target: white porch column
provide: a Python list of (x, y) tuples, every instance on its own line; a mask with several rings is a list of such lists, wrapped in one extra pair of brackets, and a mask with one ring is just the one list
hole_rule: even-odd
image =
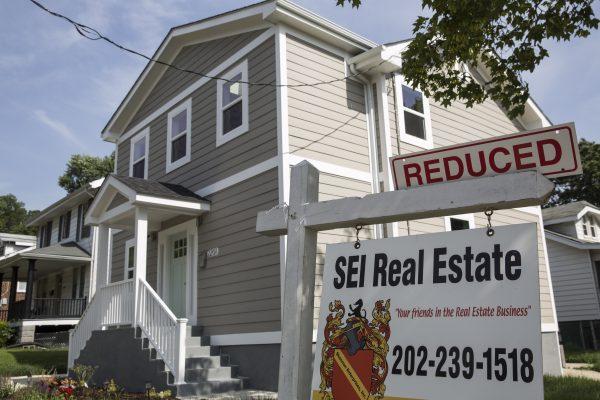
[(137, 326), (138, 314), (138, 308), (140, 285), (141, 280), (146, 280), (147, 248), (148, 224), (148, 216), (147, 209), (136, 207), (135, 212), (135, 254), (134, 263), (135, 267), (134, 272), (135, 291), (134, 312), (134, 322)]
[(109, 256), (110, 252), (109, 245), (110, 247), (110, 229), (105, 225), (100, 224), (96, 231), (96, 246), (95, 248), (96, 252), (95, 263), (90, 270), (90, 284), (94, 287), (94, 291), (90, 294), (92, 295), (99, 289), (105, 286), (108, 282), (110, 264), (110, 260)]

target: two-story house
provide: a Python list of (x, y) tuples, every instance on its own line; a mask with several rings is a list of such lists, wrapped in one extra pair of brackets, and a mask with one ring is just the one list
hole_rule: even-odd
[[(33, 249), (36, 245), (36, 237), (29, 235), (5, 233), (0, 233), (0, 260), (9, 256), (10, 254), (28, 249)], [(8, 316), (8, 304), (10, 289), (11, 286), (9, 281), (0, 281), (0, 321), (6, 321)], [(18, 282), (16, 291), (18, 300), (23, 298), (25, 291), (26, 282)]]
[(543, 214), (550, 267), (553, 279), (558, 321), (563, 343), (568, 346), (574, 346), (589, 349), (600, 349), (600, 209), (584, 200), (568, 204), (544, 209)]
[[(91, 297), (95, 286), (90, 284), (91, 272), (93, 268), (92, 258), (95, 252), (94, 228), (85, 223), (85, 214), (102, 179), (78, 189), (49, 206), (28, 222), (28, 226), (37, 228), (38, 232), (32, 246), (0, 258), (0, 280), (11, 282), (8, 300), (7, 319), (17, 331), (17, 341), (22, 344), (35, 342), (43, 344), (68, 345), (68, 331), (77, 324)], [(20, 295), (19, 290), (25, 291)]]
[[(524, 115), (513, 120), (492, 100), (470, 108), (458, 102), (447, 108), (425, 97), (421, 91), (406, 85), (399, 71), (407, 41), (380, 45), (290, 2), (270, 0), (171, 29), (153, 56), (178, 68), (152, 62), (147, 65), (104, 128), (101, 138), (115, 144), (116, 172), (105, 180), (86, 215), (86, 221), (98, 229), (96, 294), (71, 337), (69, 362), (99, 366), (95, 380), (114, 378), (131, 390), (143, 390), (147, 381), (156, 387), (173, 385), (179, 395), (215, 392), (243, 387), (277, 389), (286, 239), (260, 236), (255, 230), (257, 212), (286, 204), (290, 189), (290, 167), (306, 159), (320, 170), (320, 200), (394, 190), (387, 158), (396, 155), (551, 125), (534, 101), (528, 101)], [(561, 374), (556, 317), (539, 207), (495, 211), (492, 222), (497, 225), (530, 222), (538, 224), (538, 238), (544, 373)], [(488, 222), (482, 213), (364, 227), (361, 238), (380, 238), (483, 227)], [(321, 277), (326, 243), (354, 240), (354, 229), (319, 232), (315, 296), (315, 330), (320, 305)], [(475, 65), (469, 71), (478, 80), (488, 72)]]

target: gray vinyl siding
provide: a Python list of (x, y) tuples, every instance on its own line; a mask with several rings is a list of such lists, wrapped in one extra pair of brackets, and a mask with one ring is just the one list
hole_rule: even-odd
[[(172, 64), (181, 68), (206, 73), (218, 66), (262, 33), (264, 29), (241, 34), (184, 47), (175, 58)], [(173, 69), (167, 69), (134, 116), (126, 129), (129, 130), (180, 92), (202, 77)], [(120, 151), (118, 157), (122, 159)]]
[[(342, 177), (324, 173), (321, 173), (319, 181), (319, 201), (325, 201), (337, 199), (344, 197), (353, 197), (357, 196), (361, 197), (372, 193), (371, 183)], [(317, 255), (315, 285), (314, 314), (314, 327), (317, 328), (318, 322), (322, 289), (322, 280), (326, 246), (328, 244), (354, 241), (356, 237), (356, 232), (354, 228), (337, 229), (319, 232), (317, 239)], [(365, 226), (360, 233), (361, 240), (373, 239), (374, 235), (373, 226)]]
[(256, 214), (260, 211), (269, 209), (278, 203), (278, 180), (277, 169), (273, 169), (238, 184), (208, 196), (211, 201), (211, 211), (202, 218), (198, 233), (199, 243), (198, 247), (202, 253), (211, 248), (219, 248), (219, 256), (207, 259), (206, 267), (198, 269), (198, 324), (204, 327), (204, 333), (209, 335), (273, 331), (280, 331), (280, 253), (279, 238), (263, 236), (256, 233)]
[[(183, 185), (192, 190), (197, 190), (271, 158), (277, 156), (277, 137), (276, 88), (268, 86), (249, 86), (249, 131), (217, 148), (216, 143), (216, 82), (212, 81), (201, 87), (192, 94), (192, 114), (191, 161), (166, 175), (166, 157), (167, 111), (150, 123), (149, 159), (148, 178)], [(275, 83), (275, 56), (274, 39), (270, 38), (251, 52), (247, 57), (249, 81)], [(119, 156), (117, 174), (129, 175), (130, 139), (119, 144)]]
[(126, 231), (122, 231), (117, 233), (112, 236), (112, 246), (111, 265), (110, 282), (115, 282), (122, 281), (124, 278), (125, 250), (125, 245), (128, 240), (134, 237), (134, 233)]
[[(310, 87), (288, 87), (288, 113), (290, 154), (331, 163), (367, 172), (370, 171), (367, 129), (363, 85), (353, 80), (343, 80), (338, 82)], [(287, 66), (288, 84), (293, 85), (304, 84), (345, 78), (346, 65), (342, 58), (300, 40), (292, 36), (287, 37)]]
[(600, 319), (600, 308), (597, 285), (590, 258), (589, 251), (577, 249), (551, 240), (547, 240), (548, 253), (553, 283), (558, 320), (562, 322)]

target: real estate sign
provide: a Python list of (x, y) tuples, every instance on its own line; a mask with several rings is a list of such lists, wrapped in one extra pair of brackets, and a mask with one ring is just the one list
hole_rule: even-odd
[(323, 285), (312, 383), (312, 400), (451, 399), (543, 399), (537, 240), (536, 224), (522, 224), (496, 228), (495, 236), (487, 237), (484, 229), (364, 241), (358, 250), (350, 243), (327, 245)]
[(463, 180), (534, 169), (551, 178), (580, 174), (582, 172), (574, 123), (568, 123), (530, 131), (522, 132), (471, 142), (393, 157), (390, 160), (396, 189), (401, 189), (457, 180)]

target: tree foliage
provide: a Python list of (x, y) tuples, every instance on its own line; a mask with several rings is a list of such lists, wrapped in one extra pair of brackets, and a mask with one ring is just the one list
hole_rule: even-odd
[(12, 194), (8, 194), (6, 195), (0, 196), (0, 232), (18, 234), (35, 234), (36, 230), (33, 228), (26, 227), (27, 221), (35, 215), (39, 211), (28, 211), (25, 207), (24, 203), (18, 200), (16, 196)]
[(353, 8), (358, 8), (361, 4), (361, 0), (336, 0), (338, 6), (342, 6), (343, 7), (347, 1)]
[(74, 191), (86, 184), (100, 178), (104, 177), (114, 171), (114, 153), (109, 156), (103, 157), (98, 157), (78, 154), (72, 155), (67, 164), (66, 171), (58, 178), (58, 184), (69, 193)]
[(585, 200), (597, 206), (600, 206), (600, 144), (582, 139), (579, 143), (579, 147), (583, 171), (582, 175), (573, 176), (554, 179), (556, 186), (555, 192), (549, 201), (547, 206), (557, 205), (569, 203), (575, 201)]
[[(532, 72), (549, 54), (546, 46), (548, 40), (567, 41), (577, 37), (588, 37), (592, 30), (598, 28), (599, 20), (595, 17), (592, 7), (593, 0), (496, 0), (478, 1), (456, 0), (422, 0), (423, 10), (427, 9), (430, 16), (419, 16), (413, 26), (414, 38), (403, 54), (402, 73), (408, 83), (423, 90), (426, 95), (447, 106), (454, 101), (462, 101), (469, 107), (482, 102), (489, 97), (500, 103), (508, 112), (509, 116), (513, 118), (523, 113), (525, 104), (529, 97), (529, 87), (522, 77), (523, 73)], [(479, 78), (471, 67), (482, 64), (485, 73)], [(342, 5), (347, 1), (355, 7), (360, 6), (360, 0), (337, 0), (337, 4)]]

